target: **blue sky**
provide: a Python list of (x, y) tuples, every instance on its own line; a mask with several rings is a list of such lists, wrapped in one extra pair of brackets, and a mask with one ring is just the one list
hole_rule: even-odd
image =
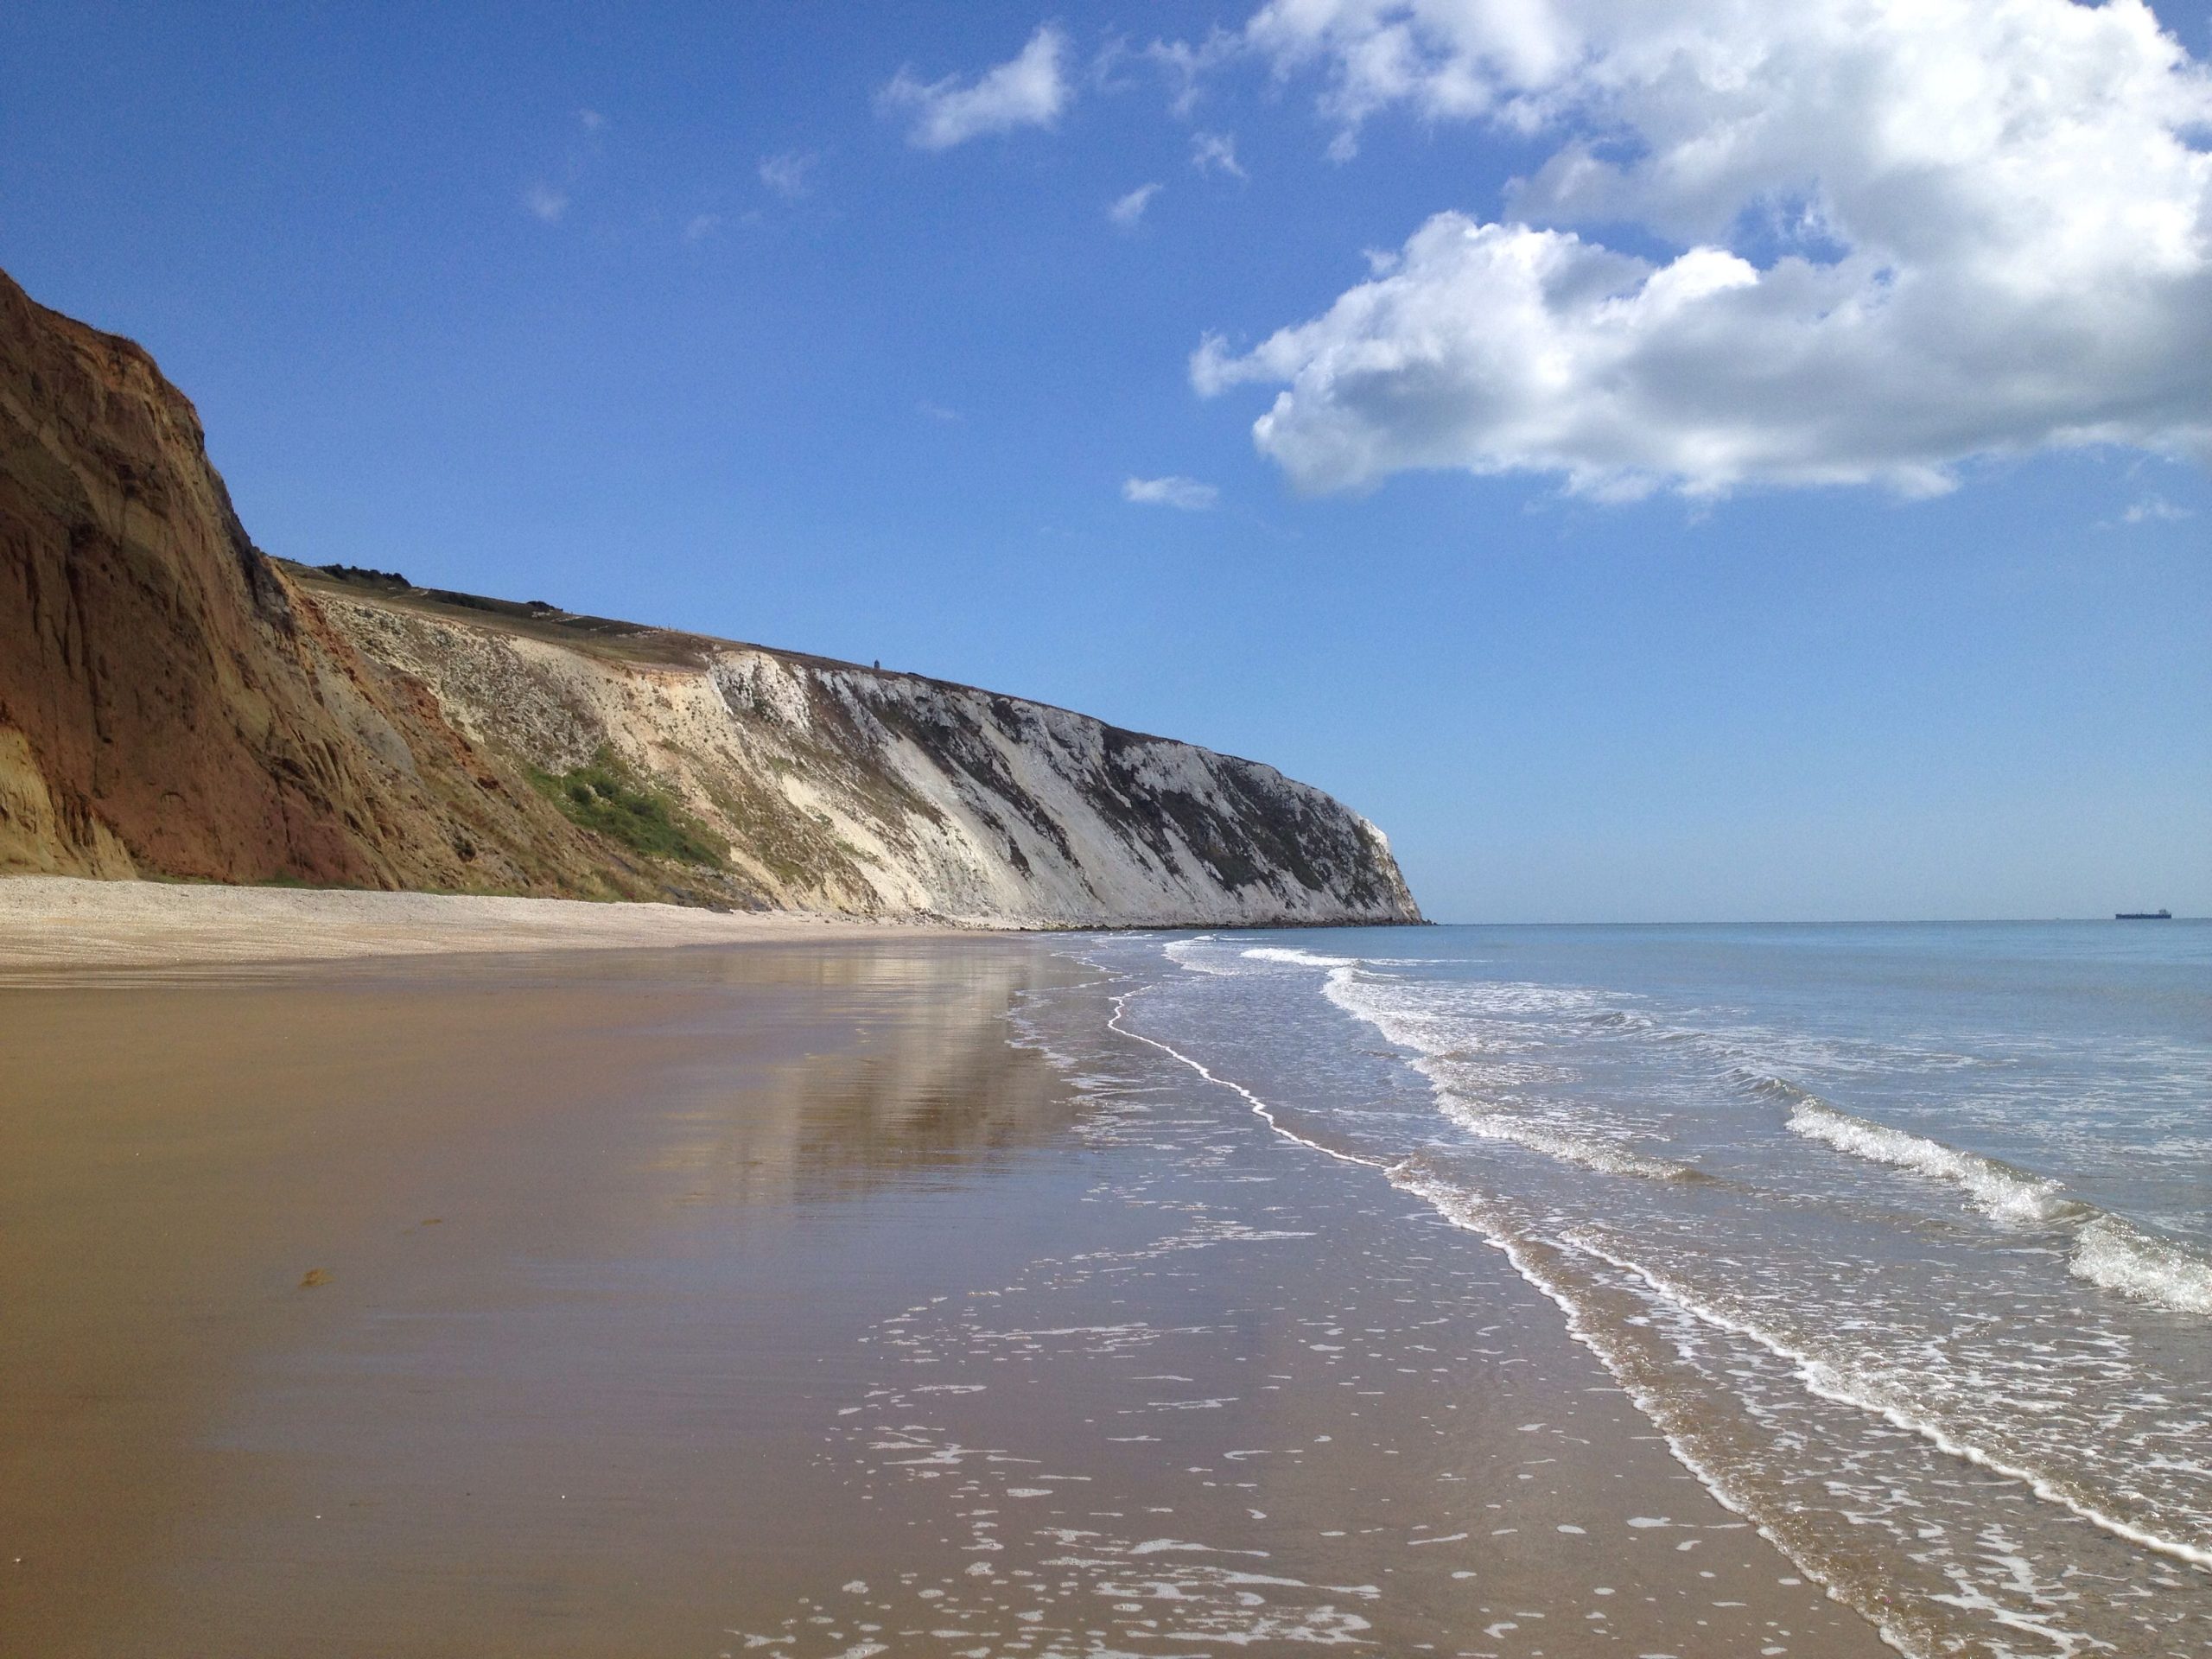
[(245, 521), (269, 551), (944, 675), (1267, 760), (1338, 793), (1384, 825), (1432, 915), (1489, 920), (2037, 916), (2212, 907), (2212, 215), (2207, 9), (1996, 0), (1870, 31), (1823, 0), (1749, 29), (1726, 0), (1687, 0), (1658, 27), (1600, 0), (1281, 0), (1268, 8), (750, 4), (548, 9), (139, 8), (29, 3), (0, 13), (0, 262), (41, 301), (145, 342), (196, 402)]

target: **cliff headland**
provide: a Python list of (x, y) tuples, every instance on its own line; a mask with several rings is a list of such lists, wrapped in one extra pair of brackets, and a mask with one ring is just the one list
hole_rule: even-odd
[(254, 546), (208, 459), (197, 413), (142, 347), (40, 306), (0, 274), (0, 872), (613, 899), (1014, 927), (1375, 924), (1421, 919), (1380, 830), (1326, 794), (1262, 765), (965, 685), (699, 635), (419, 586), (396, 573), (280, 561)]

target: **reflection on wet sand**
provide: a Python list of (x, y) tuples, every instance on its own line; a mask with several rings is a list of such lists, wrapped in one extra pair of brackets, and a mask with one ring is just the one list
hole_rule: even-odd
[[(763, 1490), (828, 1516), (830, 1495), (810, 1490), (808, 1375), (957, 1263), (931, 1239), (963, 1176), (1051, 1137), (1070, 1111), (1046, 1065), (1006, 1043), (1008, 1007), (1066, 969), (1031, 944), (977, 939), (93, 977), (0, 990), (9, 1106), (0, 1126), (0, 1650), (14, 1654), (634, 1652), (694, 1646), (741, 1584), (772, 1585), (808, 1530), (760, 1510)], [(838, 1200), (912, 1191), (862, 1217)]]
[[(1034, 951), (971, 952), (949, 974), (942, 953), (922, 950), (813, 953), (812, 962), (786, 964), (787, 984), (812, 970), (810, 1006), (853, 1022), (849, 1044), (779, 1058), (762, 1077), (734, 1087), (708, 1065), (685, 1079), (686, 1108), (670, 1113), (659, 1167), (685, 1182), (684, 1203), (735, 1204), (862, 1196), (893, 1185), (957, 1180), (1064, 1129), (1078, 1105), (1033, 1052), (1010, 1046), (1007, 1020), (1041, 984), (1066, 980), (1066, 969)], [(926, 1011), (887, 1012), (898, 999), (926, 1001)]]

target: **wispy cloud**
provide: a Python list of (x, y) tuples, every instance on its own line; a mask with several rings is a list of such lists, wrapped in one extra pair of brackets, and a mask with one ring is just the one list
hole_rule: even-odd
[(1190, 116), (1202, 95), (1204, 78), (1217, 67), (1247, 49), (1243, 37), (1215, 26), (1205, 41), (1195, 47), (1185, 41), (1153, 41), (1143, 54), (1160, 69), (1169, 84), (1171, 111), (1179, 118)]
[(1234, 134), (1199, 131), (1192, 136), (1192, 164), (1202, 174), (1217, 173), (1244, 181), (1249, 175), (1237, 159)]
[(1122, 491), (1124, 500), (1133, 504), (1167, 506), (1185, 511), (1205, 511), (1216, 505), (1219, 493), (1215, 486), (1176, 474), (1154, 479), (1126, 478)]
[(1103, 93), (1113, 94), (1128, 91), (1133, 84), (1121, 73), (1122, 67), (1136, 58), (1125, 36), (1116, 34), (1108, 37), (1094, 54), (1088, 70), (1087, 78), (1093, 89)]
[(758, 174), (762, 183), (779, 196), (794, 200), (808, 194), (811, 189), (810, 175), (818, 159), (814, 153), (792, 150), (766, 156), (759, 162)]
[(928, 400), (918, 402), (916, 406), (918, 412), (933, 420), (946, 423), (957, 423), (963, 422), (965, 418), (958, 410)]
[(599, 111), (588, 108), (576, 111), (576, 123), (582, 136), (569, 140), (565, 162), (558, 171), (559, 183), (543, 177), (527, 185), (522, 194), (522, 207), (546, 226), (560, 224), (571, 207), (572, 193), (600, 160), (602, 150), (601, 136), (607, 125), (607, 118)]
[(1140, 186), (1115, 200), (1107, 210), (1108, 217), (1116, 226), (1124, 230), (1132, 230), (1141, 221), (1151, 201), (1165, 187), (1155, 181)]
[(1017, 58), (988, 69), (968, 85), (957, 75), (930, 83), (920, 82), (903, 68), (880, 96), (885, 108), (912, 111), (908, 143), (926, 149), (945, 149), (977, 137), (1030, 126), (1051, 128), (1073, 98), (1064, 68), (1068, 39), (1057, 24), (1040, 25)]
[(2152, 496), (2127, 506), (2121, 515), (2121, 522), (2130, 525), (2157, 522), (2177, 522), (2194, 517), (2192, 510), (2177, 505), (2158, 496)]
[(702, 213), (695, 216), (685, 225), (682, 238), (688, 244), (695, 244), (702, 240), (715, 232), (721, 223), (721, 215), (711, 213)]
[(523, 193), (523, 204), (526, 211), (541, 221), (549, 225), (556, 224), (564, 217), (569, 205), (568, 194), (543, 181), (531, 183)]

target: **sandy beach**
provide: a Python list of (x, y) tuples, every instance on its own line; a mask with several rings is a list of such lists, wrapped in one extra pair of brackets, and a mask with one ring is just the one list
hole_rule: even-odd
[[(1292, 1652), (1319, 1642), (1459, 1654), (1875, 1654), (1873, 1635), (1704, 1491), (1504, 1260), (1379, 1181), (1349, 1180), (1139, 1044), (1113, 1045), (1103, 995), (1046, 940), (851, 936), (721, 950), (550, 951), (15, 978), (0, 994), (10, 1109), (0, 1121), (0, 1649), (51, 1656), (148, 1653), (634, 1656)], [(1079, 1077), (1052, 1061), (1077, 1039), (1098, 1046)]]
[(606, 903), (502, 897), (97, 880), (65, 877), (0, 877), (0, 969), (165, 965), (200, 963), (337, 960), (353, 957), (736, 944), (837, 937), (915, 937), (957, 931), (928, 925), (872, 922), (791, 912), (735, 913), (661, 904)]

